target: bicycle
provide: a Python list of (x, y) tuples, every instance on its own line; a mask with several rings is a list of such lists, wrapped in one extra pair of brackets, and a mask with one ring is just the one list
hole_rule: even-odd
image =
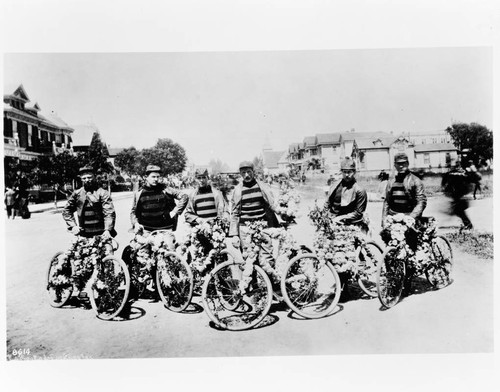
[(315, 291), (320, 290), (316, 286), (319, 278), (326, 274), (331, 275), (336, 281), (335, 285), (341, 286), (339, 273), (346, 273), (352, 281), (356, 281), (364, 293), (373, 298), (377, 296), (376, 285), (377, 264), (382, 255), (382, 249), (376, 242), (366, 240), (357, 226), (340, 225), (330, 225), (328, 232), (318, 232), (314, 244), (315, 254), (304, 254), (291, 261), (286, 270), (282, 282), (282, 288), (287, 304), (298, 314), (306, 318), (320, 318), (330, 314), (338, 302), (342, 289), (335, 292), (336, 297), (320, 296), (317, 292), (314, 301), (304, 301), (303, 298), (309, 298)]
[(74, 292), (79, 299), (82, 293), (87, 293), (91, 306), (99, 319), (110, 320), (119, 315), (127, 301), (130, 287), (130, 278), (128, 270), (123, 260), (117, 258), (111, 254), (118, 248), (118, 243), (114, 240), (103, 239), (100, 235), (90, 238), (79, 236), (74, 239), (69, 250), (65, 252), (59, 251), (51, 258), (47, 274), (47, 288), (50, 306), (60, 308), (67, 304)]
[(428, 281), (434, 289), (441, 289), (452, 283), (451, 275), (453, 264), (453, 255), (451, 246), (446, 238), (436, 234), (437, 223), (433, 217), (420, 218), (419, 227), (415, 227), (415, 219), (402, 214), (388, 216), (385, 224), (386, 228), (382, 233), (382, 237), (389, 245), (383, 254), (383, 260), (380, 264), (377, 276), (377, 290), (380, 301), (385, 308), (390, 308), (394, 306), (400, 301), (406, 280), (412, 276), (408, 276), (408, 270), (413, 271), (412, 275), (425, 275)]
[(220, 218), (205, 222), (205, 224), (192, 227), (188, 237), (184, 243), (179, 247), (178, 251), (190, 267), (193, 275), (194, 287), (194, 295), (201, 295), (202, 286), (206, 274), (217, 265), (224, 261), (221, 251), (225, 248), (225, 240), (229, 225), (227, 221)]
[(149, 284), (157, 292), (164, 306), (168, 309), (175, 312), (182, 312), (187, 308), (191, 301), (193, 293), (193, 275), (188, 263), (177, 253), (170, 250), (168, 238), (172, 233), (166, 230), (151, 231), (145, 238), (140, 232), (136, 234), (131, 242), (124, 251), (123, 257), (129, 261), (132, 285), (134, 292), (134, 298), (140, 298)]
[[(248, 234), (250, 246), (248, 250), (242, 253), (239, 249), (239, 243), (228, 243), (228, 247), (221, 252), (227, 260), (218, 266), (207, 275), (202, 290), (202, 298), (205, 310), (210, 318), (218, 327), (229, 330), (238, 331), (253, 328), (262, 322), (270, 310), (273, 298), (278, 301), (283, 301), (280, 291), (283, 273), (290, 261), (295, 259), (299, 253), (311, 252), (305, 246), (297, 247), (286, 228), (272, 229), (266, 228), (266, 224), (261, 222), (247, 223)], [(263, 241), (273, 241), (273, 266), (261, 256), (261, 246)], [(314, 254), (308, 256), (315, 258)]]

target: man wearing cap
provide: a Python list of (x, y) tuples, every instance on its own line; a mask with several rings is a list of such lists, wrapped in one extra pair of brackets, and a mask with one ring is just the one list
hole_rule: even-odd
[(388, 181), (385, 194), (385, 198), (383, 203), (382, 220), (383, 227), (385, 219), (388, 215), (393, 215), (401, 213), (411, 216), (417, 220), (421, 217), (426, 205), (426, 198), (422, 181), (415, 175), (409, 171), (409, 163), (408, 156), (404, 153), (399, 153), (395, 155), (394, 164), (397, 172), (395, 178)]
[(329, 209), (334, 216), (333, 222), (360, 226), (366, 232), (368, 228), (364, 221), (364, 215), (367, 205), (367, 194), (365, 190), (360, 187), (355, 178), (356, 168), (355, 162), (351, 158), (346, 158), (341, 163), (342, 178), (332, 183), (327, 194), (327, 198), (325, 204), (325, 208)]
[(199, 183), (198, 188), (190, 195), (185, 214), (185, 219), (191, 226), (200, 225), (208, 221), (218, 218), (228, 217), (228, 212), (225, 207), (225, 202), (221, 192), (211, 186), (209, 179), (208, 170), (198, 170), (195, 172), (195, 176)]
[[(113, 203), (109, 192), (98, 186), (95, 180), (92, 167), (88, 166), (84, 166), (79, 171), (81, 180), (83, 186), (71, 194), (63, 210), (62, 215), (70, 231), (75, 235), (79, 235), (87, 237), (92, 237), (98, 235), (102, 235), (106, 238), (110, 238), (116, 236), (115, 225), (116, 216)], [(79, 223), (76, 222), (74, 215), (76, 211)]]
[[(239, 164), (239, 170), (242, 180), (235, 188), (233, 193), (232, 202), (231, 219), (229, 231), (229, 237), (239, 236), (243, 250), (245, 250), (249, 245), (246, 241), (246, 237), (247, 229), (244, 223), (255, 221), (265, 221), (269, 227), (279, 227), (279, 222), (276, 215), (273, 196), (270, 190), (261, 182), (255, 179), (254, 172), (254, 166), (252, 162), (246, 161)], [(272, 245), (268, 242), (264, 241), (261, 245), (262, 255), (269, 261), (273, 260), (272, 251)]]
[[(154, 165), (148, 165), (146, 169), (146, 175), (144, 187), (134, 194), (133, 202), (130, 217), (135, 232), (146, 231), (165, 230), (169, 235), (165, 238), (173, 249), (174, 239), (173, 231), (176, 230), (178, 218), (185, 208), (188, 201), (188, 196), (182, 192), (159, 183), (161, 167)], [(177, 206), (175, 200), (179, 200)]]

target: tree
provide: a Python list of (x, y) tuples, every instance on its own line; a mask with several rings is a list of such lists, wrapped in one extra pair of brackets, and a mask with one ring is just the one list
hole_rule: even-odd
[(146, 167), (151, 164), (159, 166), (161, 169), (161, 175), (165, 176), (182, 172), (186, 166), (187, 159), (185, 151), (183, 147), (177, 143), (174, 142), (170, 139), (166, 138), (164, 139), (159, 139), (154, 147), (142, 150), (139, 159), (139, 166), (138, 168), (140, 173), (145, 173)]
[(211, 169), (211, 173), (214, 175), (225, 172), (229, 172), (230, 168), (226, 163), (224, 163), (219, 159), (215, 160), (213, 159), (209, 161), (209, 166)]
[(33, 182), (39, 184), (58, 185), (62, 186), (67, 183), (71, 183), (78, 175), (79, 169), (83, 164), (81, 155), (76, 156), (67, 151), (62, 152), (62, 153), (50, 156), (43, 156), (38, 158), (32, 171), (32, 176)]
[(84, 163), (89, 165), (93, 167), (94, 171), (99, 175), (111, 173), (113, 172), (113, 168), (112, 164), (108, 160), (109, 156), (109, 152), (106, 145), (101, 140), (99, 132), (95, 131), (92, 137), (91, 142), (87, 151), (84, 155)]
[(468, 124), (464, 123), (456, 123), (449, 127), (445, 130), (450, 134), (454, 144), (460, 152), (465, 154), (464, 158), (467, 160), (472, 160), (477, 165), (482, 160), (491, 159), (493, 156), (493, 132), (486, 127), (482, 125), (475, 123)]
[(131, 147), (125, 149), (116, 155), (114, 162), (116, 166), (120, 168), (123, 172), (130, 176), (139, 174), (140, 160), (140, 153), (135, 147)]

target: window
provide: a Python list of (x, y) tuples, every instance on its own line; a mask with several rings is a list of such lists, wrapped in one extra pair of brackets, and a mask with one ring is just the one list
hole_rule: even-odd
[(28, 123), (28, 138), (27, 143), (28, 141), (28, 147), (32, 147), (33, 143), (32, 142), (32, 125), (29, 125)]
[(424, 164), (426, 165), (430, 165), (430, 154), (428, 153), (424, 153)]

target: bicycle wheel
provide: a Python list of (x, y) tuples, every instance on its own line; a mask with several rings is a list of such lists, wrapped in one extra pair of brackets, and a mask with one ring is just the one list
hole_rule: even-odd
[(388, 247), (384, 254), (382, 261), (378, 267), (377, 280), (377, 290), (379, 299), (383, 306), (387, 308), (391, 308), (399, 302), (402, 294), (406, 272), (405, 262), (403, 261), (406, 257), (406, 252), (404, 257), (399, 253), (405, 251), (395, 247)]
[(438, 289), (448, 286), (452, 281), (451, 276), (453, 264), (453, 258), (452, 249), (447, 239), (441, 236), (437, 236), (431, 240), (431, 247), (434, 258), (427, 266), (425, 272), (427, 279), (432, 286)]
[(108, 256), (96, 263), (92, 278), (90, 280), (89, 296), (91, 305), (98, 318), (105, 320), (110, 320), (119, 315), (126, 303), (127, 302), (130, 288), (130, 274), (124, 261), (113, 256)]
[(59, 308), (65, 305), (70, 298), (73, 291), (73, 285), (71, 280), (72, 272), (71, 262), (65, 258), (64, 252), (58, 252), (51, 258), (47, 274), (47, 289), (50, 305), (53, 307)]
[(281, 290), (284, 298), (289, 307), (296, 313), (304, 318), (313, 319), (324, 317), (332, 313), (339, 300), (341, 292), (341, 285), (339, 276), (331, 263), (321, 263), (316, 255), (309, 253), (298, 255), (289, 262), (283, 274), (281, 282)]
[(374, 298), (377, 297), (377, 272), (378, 264), (382, 258), (383, 252), (381, 247), (374, 242), (367, 242), (364, 246), (360, 248), (357, 257), (357, 263), (359, 267), (358, 278), (358, 284), (363, 291), (369, 296)]
[(272, 303), (272, 288), (271, 281), (260, 266), (254, 265), (251, 280), (244, 293), (239, 288), (243, 275), (244, 264), (236, 262), (228, 252), (229, 260), (222, 263), (209, 273), (203, 286), (202, 297), (205, 310), (210, 319), (219, 327), (227, 330), (238, 331), (249, 329), (258, 325), (268, 313)]
[(191, 269), (187, 263), (183, 260), (174, 252), (168, 252), (157, 261), (156, 278), (157, 289), (161, 299), (167, 309), (176, 312), (181, 312), (187, 308), (191, 301), (193, 294), (193, 275)]

